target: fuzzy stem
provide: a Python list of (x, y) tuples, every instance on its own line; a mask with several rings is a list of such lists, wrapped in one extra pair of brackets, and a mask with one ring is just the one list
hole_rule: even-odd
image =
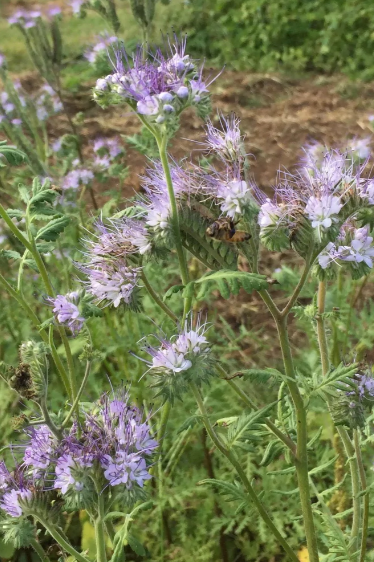
[(30, 542), (30, 543), (32, 547), (35, 551), (39, 557), (42, 562), (50, 562), (50, 560), (46, 553), (44, 551), (40, 543), (35, 539), (31, 539)]
[(177, 204), (174, 191), (171, 175), (167, 154), (167, 140), (164, 136), (161, 140), (158, 134), (155, 138), (158, 146), (161, 162), (164, 172), (167, 185), (171, 209), (171, 218), (173, 233), (174, 236), (179, 263), (182, 281), (184, 285), (187, 285), (189, 278), (187, 265), (183, 247), (180, 234), (179, 220)]
[(236, 470), (251, 500), (256, 507), (260, 515), (272, 533), (286, 552), (290, 560), (294, 562), (299, 560), (293, 551), (274, 524), (250, 483), (245, 473), (237, 459), (225, 446), (215, 431), (210, 421), (200, 391), (194, 382), (189, 384), (194, 395), (202, 417), (204, 425), (208, 434), (215, 445), (228, 460)]
[(281, 316), (287, 316), (297, 300), (307, 280), (310, 270), (313, 259), (313, 252), (314, 244), (312, 244), (306, 258), (304, 269), (299, 281), (292, 294), (289, 301), (286, 306), (281, 312)]
[(148, 281), (145, 275), (143, 269), (141, 273), (141, 278), (144, 284), (144, 285), (150, 296), (159, 307), (176, 323), (178, 320), (177, 316), (173, 313), (170, 309), (160, 298), (154, 290)]
[(85, 373), (80, 387), (78, 391), (75, 399), (71, 407), (71, 408), (62, 424), (62, 428), (66, 427), (70, 419), (74, 413), (77, 409), (78, 404), (85, 387), (90, 373), (91, 362), (87, 360), (86, 366)]
[(46, 520), (39, 514), (33, 514), (36, 519), (41, 523), (48, 532), (63, 549), (74, 558), (79, 562), (90, 562), (90, 560), (81, 554), (65, 539), (61, 533), (53, 524)]
[(283, 317), (277, 324), (278, 333), (284, 362), (285, 372), (288, 378), (287, 384), (291, 394), (295, 408), (297, 417), (297, 455), (295, 459), (295, 464), (298, 480), (300, 498), (310, 562), (319, 562), (318, 550), (311, 500), (308, 471), (307, 436), (307, 419), (305, 406), (296, 381), (296, 374), (294, 369), (287, 328), (287, 317)]
[(367, 489), (367, 483), (365, 469), (361, 453), (360, 442), (359, 435), (356, 429), (354, 432), (354, 445), (359, 469), (361, 482), (362, 491), (366, 491), (364, 498), (363, 516), (362, 533), (362, 537), (360, 551), (360, 555), (359, 562), (365, 562), (365, 556), (367, 549), (368, 526), (369, 522), (369, 511), (370, 501), (369, 493)]
[[(353, 507), (353, 517), (351, 533), (351, 538), (355, 539), (352, 544), (350, 551), (355, 553), (358, 549), (358, 537), (360, 528), (361, 508), (360, 499), (358, 495), (360, 491), (359, 474), (358, 464), (353, 445), (347, 431), (344, 427), (338, 426), (337, 431), (343, 443), (346, 454), (349, 461), (352, 485)], [(327, 376), (330, 368), (328, 348), (323, 315), (325, 311), (326, 293), (326, 281), (319, 281), (317, 300), (318, 307), (317, 324), (317, 333), (320, 352), (323, 376)]]
[(107, 560), (105, 540), (105, 528), (104, 519), (105, 515), (104, 506), (104, 499), (100, 490), (97, 486), (98, 502), (97, 506), (98, 510), (98, 514), (94, 522), (96, 542), (97, 552), (97, 562), (106, 562)]

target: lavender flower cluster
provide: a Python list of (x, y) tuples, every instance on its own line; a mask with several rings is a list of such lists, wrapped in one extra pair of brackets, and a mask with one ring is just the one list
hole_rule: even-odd
[(36, 491), (41, 492), (53, 489), (58, 490), (63, 497), (91, 490), (93, 478), (105, 490), (110, 493), (113, 488), (119, 486), (119, 490), (130, 492), (135, 496), (137, 491), (143, 488), (145, 482), (151, 478), (149, 471), (153, 455), (159, 444), (152, 438), (149, 420), (143, 421), (143, 415), (138, 408), (129, 404), (128, 394), (123, 392), (109, 400), (108, 394), (103, 396), (91, 414), (86, 414), (84, 425), (78, 429), (75, 423), (71, 430), (63, 433), (58, 439), (46, 425), (26, 429), (27, 443), (13, 448), (14, 455), (18, 455), (18, 451), (23, 450), (23, 457), (17, 464), (13, 471), (9, 471), (4, 462), (0, 462), (0, 508), (12, 517), (18, 517), (27, 512)]
[(12, 15), (8, 20), (9, 25), (17, 25), (25, 29), (29, 29), (35, 27), (40, 19), (45, 16), (49, 19), (55, 18), (61, 14), (61, 8), (58, 6), (49, 6), (44, 14), (41, 10), (35, 10), (19, 9), (15, 12)]
[(98, 80), (94, 92), (94, 98), (100, 105), (105, 106), (115, 103), (127, 102), (137, 113), (145, 117), (148, 121), (159, 125), (180, 114), (186, 107), (193, 105), (202, 108), (209, 100), (208, 83), (202, 78), (203, 67), (198, 68), (185, 52), (186, 40), (169, 45), (168, 57), (159, 50), (150, 55), (153, 61), (144, 60), (142, 48), (138, 48), (134, 55), (130, 58), (123, 47), (114, 49), (113, 54), (114, 58), (112, 62), (114, 71), (105, 77)]
[(49, 297), (46, 301), (53, 306), (53, 311), (58, 322), (66, 326), (76, 335), (81, 329), (86, 319), (82, 315), (78, 306), (80, 297), (78, 292), (71, 292), (65, 295), (57, 295), (56, 298)]
[(115, 36), (103, 35), (97, 37), (97, 43), (92, 47), (86, 51), (84, 56), (90, 63), (94, 65), (100, 60), (107, 56), (108, 48), (112, 45), (119, 44), (120, 40)]
[[(71, 163), (72, 169), (67, 173), (63, 179), (61, 187), (65, 191), (69, 190), (76, 191), (83, 186), (90, 186), (96, 177), (109, 172), (114, 164), (119, 162), (125, 151), (117, 138), (107, 138), (99, 137), (93, 141), (92, 148), (94, 157), (89, 164), (83, 167), (79, 159), (74, 159)], [(61, 152), (63, 148), (62, 139), (57, 139), (52, 145), (52, 150), (56, 153)]]

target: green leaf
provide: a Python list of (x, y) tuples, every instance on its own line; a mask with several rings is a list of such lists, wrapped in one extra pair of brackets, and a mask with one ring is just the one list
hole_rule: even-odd
[(186, 296), (189, 291), (191, 291), (191, 283), (198, 285), (202, 285), (196, 299), (201, 300), (205, 299), (210, 292), (215, 289), (218, 288), (223, 298), (228, 299), (231, 294), (237, 295), (242, 287), (248, 294), (255, 290), (265, 290), (268, 286), (266, 276), (247, 272), (226, 270), (222, 270), (216, 272), (210, 273), (193, 282), (189, 283), (185, 288), (183, 295)]
[(198, 482), (198, 485), (206, 485), (214, 487), (218, 492), (221, 495), (225, 497), (226, 501), (230, 502), (235, 501), (239, 501), (242, 502), (240, 506), (242, 510), (245, 507), (251, 507), (251, 503), (248, 496), (238, 482), (232, 483), (216, 479), (205, 479)]
[(69, 217), (63, 216), (52, 220), (46, 225), (39, 230), (36, 236), (36, 239), (42, 239), (48, 241), (56, 241), (59, 235), (65, 228), (69, 222)]
[(10, 218), (15, 218), (19, 220), (21, 220), (24, 216), (24, 212), (18, 209), (7, 209), (7, 213)]
[(23, 185), (19, 185), (18, 189), (20, 197), (23, 202), (27, 204), (29, 202), (30, 198), (29, 191), (27, 187)]
[(309, 474), (310, 476), (318, 473), (323, 471), (335, 463), (339, 457), (339, 454), (325, 463), (314, 468), (309, 471)]
[(139, 556), (143, 556), (142, 557), (147, 555), (147, 551), (137, 538), (133, 535), (128, 533), (127, 537), (127, 541), (132, 550)]
[(163, 302), (164, 301), (168, 299), (173, 295), (181, 291), (185, 288), (185, 285), (174, 285), (168, 289), (163, 298)]
[(17, 259), (15, 260), (21, 259), (21, 255), (19, 252), (11, 250), (1, 250), (0, 253), (0, 255), (8, 259)]
[(16, 166), (20, 165), (27, 161), (27, 157), (25, 153), (24, 153), (16, 147), (12, 145), (8, 145), (6, 141), (0, 141), (0, 168), (6, 167), (3, 161), (5, 159), (9, 165)]
[(235, 423), (230, 425), (228, 430), (227, 439), (228, 447), (231, 448), (239, 444), (238, 442), (245, 440), (251, 440), (255, 432), (262, 428), (262, 424), (264, 423), (270, 412), (277, 402), (275, 401), (261, 409), (255, 411), (248, 415), (244, 414), (239, 417)]

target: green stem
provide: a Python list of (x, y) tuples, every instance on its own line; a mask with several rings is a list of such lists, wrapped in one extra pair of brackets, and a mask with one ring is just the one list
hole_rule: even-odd
[[(34, 325), (39, 331), (41, 337), (46, 344), (50, 344), (48, 336), (45, 330), (39, 330), (41, 322), (34, 312), (25, 300), (22, 295), (17, 292), (6, 280), (1, 274), (0, 276), (0, 284), (20, 305), (24, 310)], [(51, 346), (51, 351), (52, 357), (66, 389), (70, 396), (69, 376), (68, 376), (54, 346), (55, 345)]]
[(158, 146), (161, 162), (165, 176), (169, 197), (171, 209), (171, 221), (179, 263), (182, 281), (184, 285), (187, 285), (189, 278), (188, 270), (180, 233), (179, 221), (177, 204), (173, 187), (171, 174), (167, 154), (167, 140), (165, 136), (161, 138), (156, 133), (155, 138)]
[(225, 446), (215, 431), (210, 421), (200, 392), (195, 383), (190, 383), (191, 389), (194, 395), (200, 411), (207, 433), (217, 448), (228, 460), (236, 470), (251, 500), (256, 507), (260, 515), (272, 533), (286, 552), (290, 560), (297, 562), (298, 558), (293, 551), (274, 524), (266, 510), (250, 483), (245, 473), (237, 459)]
[(105, 515), (104, 504), (104, 498), (102, 493), (99, 487), (95, 483), (98, 499), (98, 506), (97, 504), (98, 513), (94, 523), (95, 529), (95, 533), (97, 553), (97, 562), (106, 562), (107, 560), (105, 540), (105, 526), (104, 519)]
[(363, 517), (362, 532), (362, 537), (360, 551), (360, 555), (359, 562), (365, 562), (367, 547), (368, 530), (369, 520), (369, 511), (370, 501), (369, 493), (367, 489), (367, 483), (365, 469), (362, 458), (361, 452), (359, 435), (357, 429), (354, 432), (354, 444), (359, 470), (360, 474), (361, 484), (362, 491), (366, 491), (366, 494), (364, 496)]
[[(355, 553), (358, 549), (358, 537), (360, 528), (361, 508), (360, 499), (358, 495), (360, 491), (359, 472), (357, 459), (353, 445), (346, 429), (342, 426), (338, 426), (337, 431), (343, 443), (346, 454), (349, 462), (352, 486), (353, 506), (353, 517), (351, 533), (351, 538), (355, 539), (352, 543), (350, 551)], [(328, 348), (324, 320), (323, 315), (325, 311), (326, 293), (326, 281), (319, 281), (317, 300), (318, 309), (317, 322), (317, 334), (322, 366), (322, 374), (326, 377), (330, 369)]]
[(304, 527), (305, 531), (310, 562), (319, 562), (318, 550), (311, 500), (308, 471), (308, 464), (307, 441), (308, 443), (306, 409), (296, 381), (296, 374), (294, 369), (287, 328), (287, 317), (285, 316), (277, 322), (278, 334), (282, 352), (285, 371), (288, 378), (287, 383), (289, 389), (292, 397), (296, 412), (297, 420), (297, 455), (295, 459), (295, 465), (297, 474), (300, 499), (304, 522)]
[(78, 391), (75, 399), (65, 419), (62, 424), (62, 428), (66, 427), (66, 426), (74, 413), (77, 409), (78, 404), (85, 387), (90, 373), (91, 362), (87, 360), (86, 366), (85, 373), (80, 387)]
[(160, 298), (154, 290), (148, 281), (143, 271), (142, 270), (141, 274), (141, 278), (143, 282), (146, 289), (151, 297), (158, 306), (176, 323), (178, 320), (177, 316), (172, 312), (169, 308)]
[(45, 528), (48, 532), (63, 549), (74, 558), (79, 562), (90, 562), (90, 560), (81, 554), (65, 539), (61, 533), (53, 524), (46, 520), (39, 514), (32, 514)]
[(45, 401), (45, 396), (40, 402), (39, 406), (44, 417), (44, 423), (48, 426), (52, 433), (56, 436), (58, 440), (60, 440), (62, 436), (61, 432), (52, 421), (49, 414)]
[(30, 543), (32, 547), (35, 551), (39, 557), (42, 562), (50, 562), (50, 560), (48, 556), (47, 556), (39, 542), (35, 539), (31, 539), (30, 542)]
[(312, 244), (306, 258), (304, 269), (299, 281), (292, 294), (289, 301), (286, 306), (281, 312), (281, 316), (287, 316), (297, 300), (303, 288), (308, 277), (313, 259), (313, 252), (314, 244)]
[[(296, 446), (292, 439), (286, 435), (268, 418), (265, 422), (266, 425), (278, 438), (280, 440), (290, 449), (293, 454), (296, 454)], [(247, 394), (246, 394), (234, 380), (227, 380), (226, 378), (227, 382), (237, 395), (252, 409), (258, 409), (257, 407)]]

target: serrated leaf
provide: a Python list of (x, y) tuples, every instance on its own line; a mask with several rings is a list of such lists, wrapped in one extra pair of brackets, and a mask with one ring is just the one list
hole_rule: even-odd
[(232, 483), (216, 479), (205, 479), (198, 482), (198, 485), (206, 485), (211, 486), (217, 489), (218, 493), (225, 496), (226, 501), (230, 502), (233, 501), (238, 501), (242, 502), (243, 507), (252, 505), (248, 496), (242, 488), (240, 484), (236, 482), (233, 485)]
[(339, 457), (339, 454), (325, 463), (314, 468), (309, 471), (309, 475), (311, 476), (320, 472), (321, 472), (329, 467), (334, 464)]
[(189, 283), (185, 288), (184, 295), (190, 290), (191, 283), (202, 286), (197, 296), (197, 300), (204, 300), (211, 291), (218, 288), (223, 298), (227, 299), (232, 294), (237, 295), (240, 289), (243, 288), (248, 294), (256, 290), (265, 290), (268, 286), (266, 276), (257, 274), (239, 271), (225, 270), (210, 273), (193, 282)]
[(186, 419), (178, 429), (177, 432), (178, 434), (183, 432), (194, 427), (199, 420), (202, 419), (202, 415), (193, 415)]
[(21, 255), (19, 252), (11, 250), (1, 250), (0, 253), (0, 255), (8, 259), (17, 259), (15, 260), (21, 259)]
[(0, 168), (6, 167), (2, 159), (5, 159), (9, 165), (16, 166), (21, 164), (27, 161), (27, 157), (25, 153), (24, 153), (15, 146), (7, 144), (7, 141), (0, 141), (0, 156), (4, 158), (2, 158), (0, 157)]
[(254, 436), (253, 432), (259, 429), (262, 423), (264, 423), (270, 412), (277, 402), (276, 401), (258, 410), (257, 410), (248, 415), (244, 414), (237, 419), (236, 423), (229, 426), (227, 437), (227, 443), (229, 448), (231, 448), (238, 444), (238, 442), (245, 439), (250, 440)]
[(7, 209), (7, 213), (10, 218), (15, 218), (19, 220), (21, 220), (24, 216), (24, 212), (18, 209)]
[(26, 204), (29, 202), (30, 198), (30, 196), (29, 191), (27, 187), (23, 185), (19, 185), (18, 190), (21, 200)]
[(69, 217), (63, 216), (52, 220), (46, 225), (39, 230), (35, 238), (38, 239), (42, 239), (48, 241), (55, 241), (68, 224), (69, 222)]
[(39, 242), (41, 243), (37, 243), (36, 246), (38, 250), (41, 254), (46, 254), (51, 252), (54, 250), (55, 246), (53, 243), (45, 242)]

